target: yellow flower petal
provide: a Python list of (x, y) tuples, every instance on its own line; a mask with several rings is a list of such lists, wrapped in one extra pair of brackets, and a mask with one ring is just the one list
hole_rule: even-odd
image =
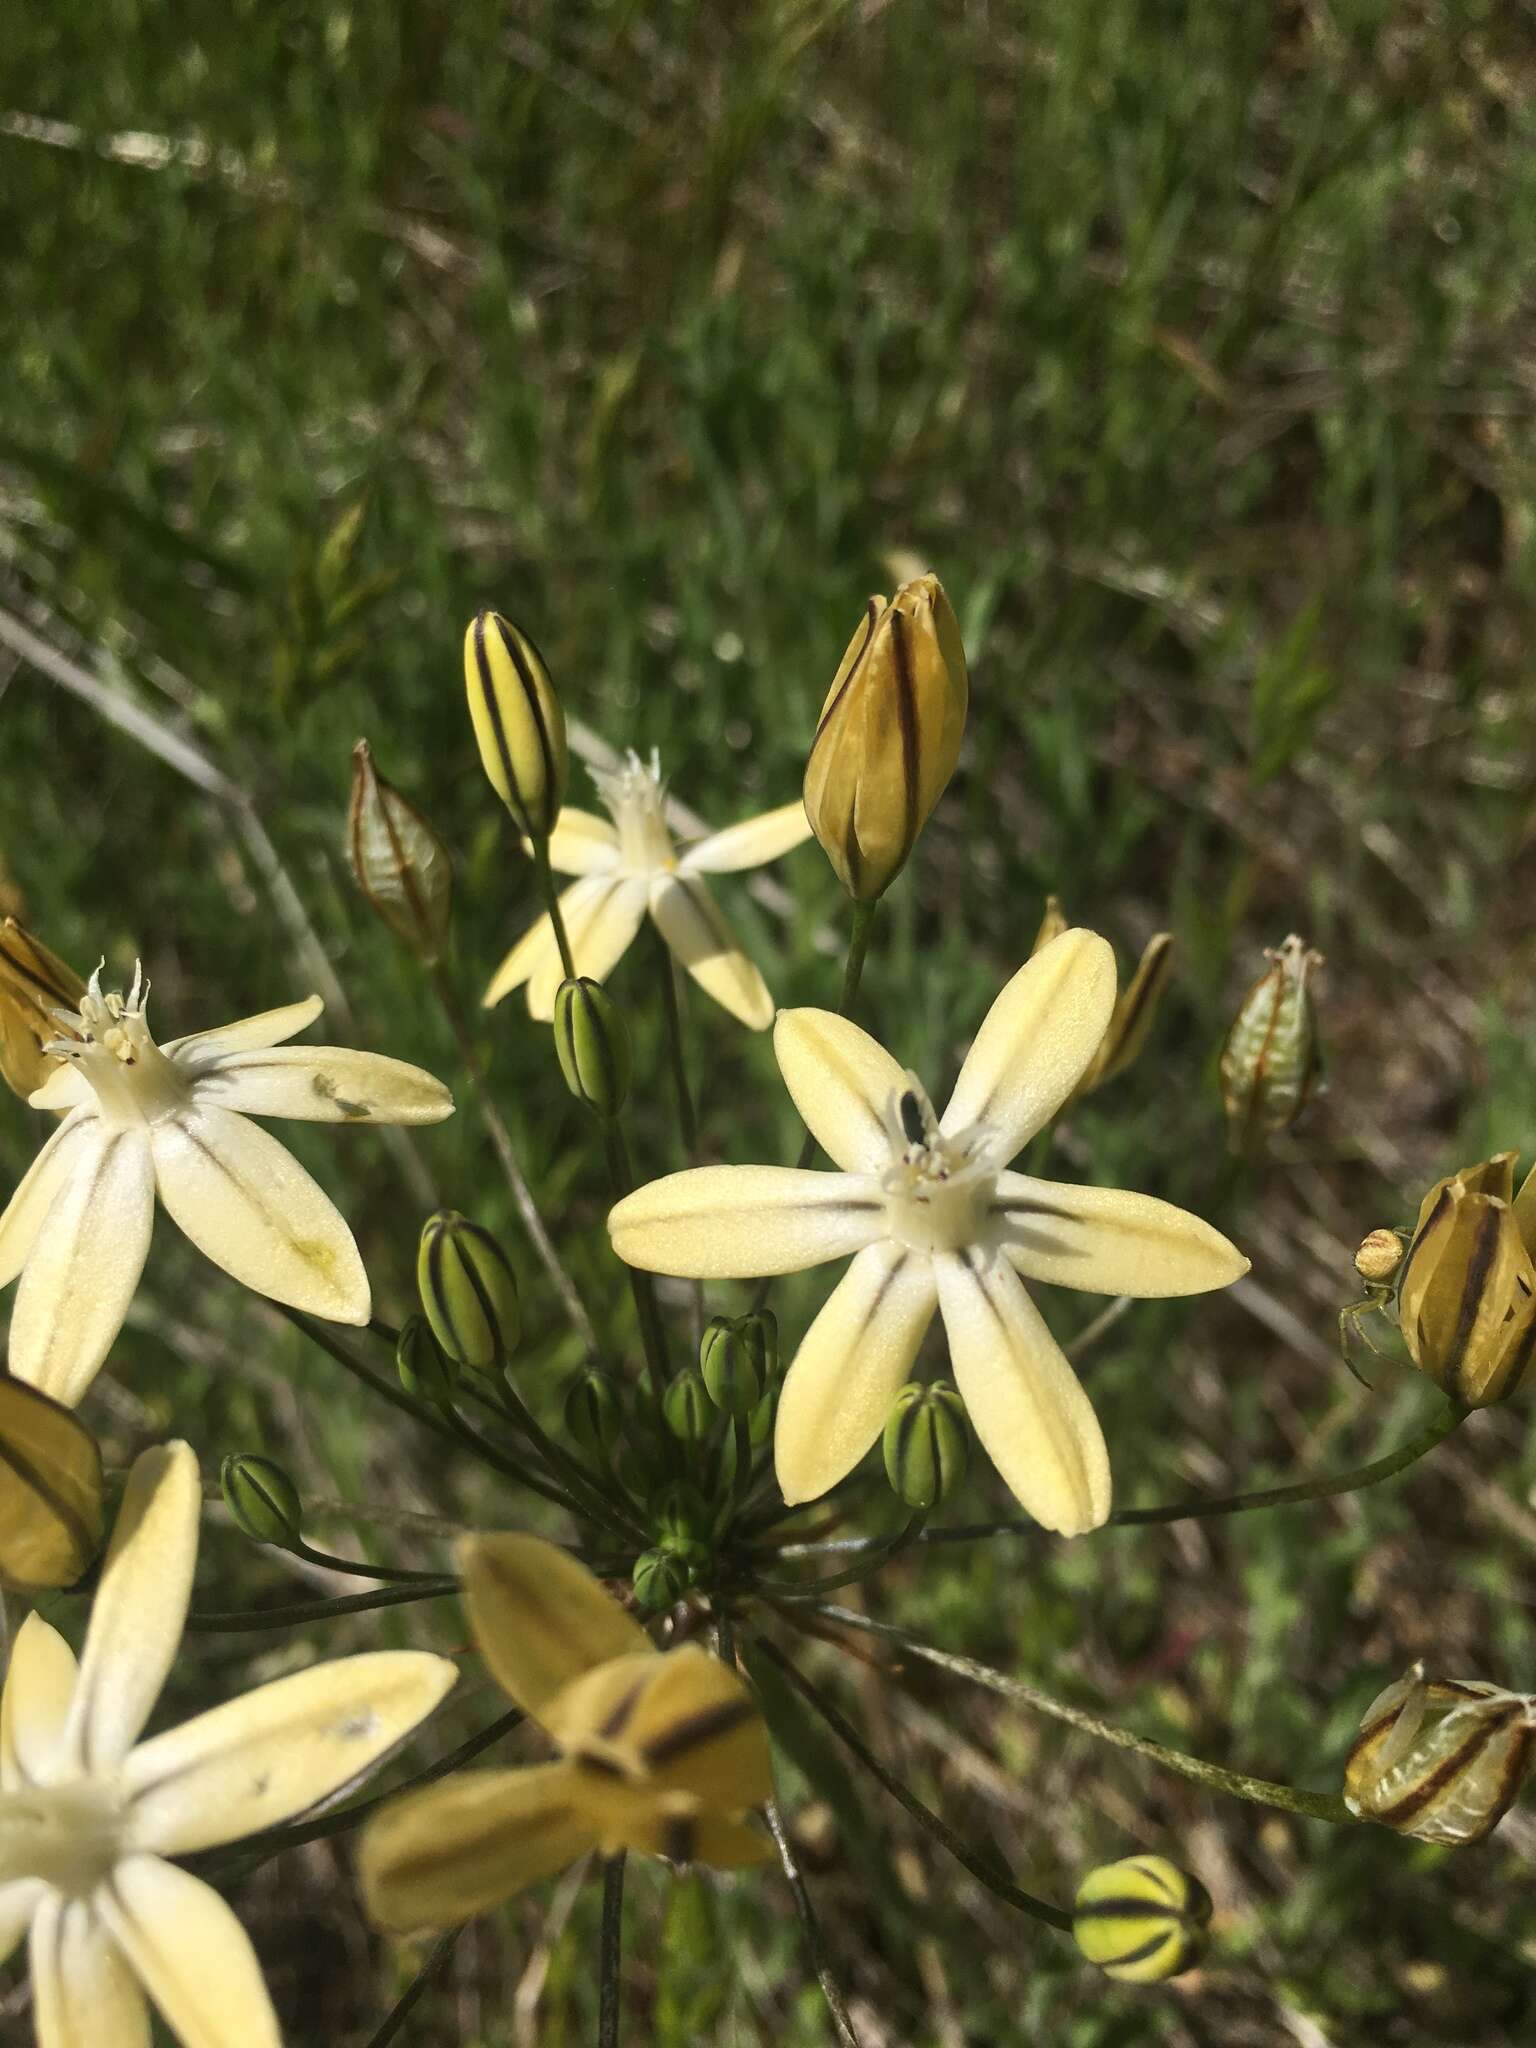
[[(624, 874), (600, 874), (578, 881), (561, 899), (569, 943), (577, 975), (603, 981), (633, 941), (643, 919), (646, 906), (646, 883)], [(565, 973), (557, 948), (543, 957), (529, 978), (529, 1012), (536, 1020), (547, 1021), (553, 1016), (554, 999)]]
[(19, 1879), (0, 1885), (0, 1966), (7, 1961), (26, 1933), (39, 1909), (51, 1896), (56, 1897), (40, 1879)]
[(84, 1075), (77, 1067), (67, 1062), (55, 1065), (47, 1079), (27, 1096), (29, 1106), (56, 1112), (64, 1112), (81, 1105), (95, 1105), (94, 1093)]
[(277, 1140), (236, 1113), (210, 1105), (196, 1105), (153, 1126), (154, 1167), (160, 1197), (172, 1219), (208, 1258), (258, 1293), (328, 1319), (360, 1325), (370, 1316), (370, 1286), (349, 1227), (321, 1188)]
[[(91, 1103), (71, 1114), (49, 1137), (12, 1195), (0, 1219), (0, 1287), (8, 1284), (23, 1268), (52, 1203), (94, 1147), (105, 1142), (92, 1097)], [(79, 1078), (72, 1067), (60, 1071)]]
[(456, 1925), (571, 1863), (596, 1844), (591, 1823), (574, 1802), (574, 1767), (559, 1762), (520, 1770), (463, 1772), (391, 1804), (366, 1826), (359, 1849), (359, 1871), (369, 1916), (386, 1928), (402, 1932)]
[(103, 1532), (103, 1482), (100, 1452), (92, 1435), (67, 1409), (19, 1379), (0, 1376), (0, 1585), (28, 1594), (76, 1583), (96, 1554)]
[(774, 1024), (774, 1048), (783, 1078), (806, 1125), (837, 1166), (850, 1173), (877, 1173), (891, 1161), (893, 1141), (888, 1113), (906, 1086), (904, 1070), (871, 1036), (849, 1020), (823, 1009), (780, 1010)]
[(785, 1500), (791, 1504), (818, 1498), (849, 1473), (879, 1437), (896, 1394), (908, 1376), (935, 1308), (937, 1293), (929, 1257), (883, 1241), (861, 1251), (808, 1330), (785, 1379), (778, 1408), (774, 1445), (775, 1468)]
[(50, 1893), (38, 1910), (32, 1926), (29, 1958), (38, 2048), (149, 2048), (150, 2028), (148, 2008), (134, 1973), (91, 1902)]
[(684, 1795), (674, 1795), (660, 1803), (635, 1807), (616, 1821), (611, 1838), (602, 1845), (610, 1854), (624, 1848), (661, 1857), (678, 1864), (699, 1863), (718, 1868), (737, 1868), (760, 1864), (774, 1854), (770, 1838), (739, 1821), (710, 1811)]
[(143, 1269), (152, 1230), (154, 1181), (148, 1136), (144, 1129), (110, 1130), (98, 1119), (88, 1124), (86, 1144), (71, 1147), (69, 1174), (46, 1213), (46, 1224), (34, 1239), (18, 1289), (9, 1335), (9, 1364), (11, 1372), (68, 1407), (76, 1405), (96, 1375), (120, 1329)]
[(626, 1711), (612, 1713), (602, 1735), (622, 1754), (630, 1756), (651, 1786), (662, 1793), (683, 1792), (715, 1810), (734, 1814), (770, 1798), (773, 1789), (767, 1732), (754, 1698), (735, 1671), (699, 1645), (685, 1645), (652, 1660)]
[(1195, 1294), (1227, 1286), (1249, 1269), (1249, 1261), (1219, 1232), (1190, 1213), (1155, 1198), (1119, 1190), (1061, 1184), (1009, 1173), (998, 1176), (992, 1212), (1004, 1230), (1003, 1248), (1012, 1265), (1027, 1278), (1094, 1292), (1156, 1298)]
[(617, 1755), (609, 1738), (610, 1723), (627, 1721), (636, 1701), (661, 1664), (661, 1653), (647, 1640), (644, 1650), (621, 1655), (592, 1666), (546, 1698), (538, 1711), (538, 1720), (562, 1751), (594, 1745), (618, 1767), (638, 1773), (642, 1767), (636, 1758)]
[(86, 1772), (106, 1772), (122, 1762), (143, 1728), (177, 1653), (189, 1601), (197, 1550), (201, 1487), (196, 1456), (185, 1442), (175, 1442), (141, 1453), (131, 1469), (94, 1600), (66, 1730), (65, 1745)]
[(0, 1702), (0, 1790), (9, 1791), (50, 1780), (60, 1756), (77, 1674), (76, 1658), (66, 1640), (34, 1611), (26, 1618), (13, 1643)]
[(811, 828), (802, 799), (702, 838), (683, 850), (678, 861), (679, 873), (690, 874), (732, 872), (767, 864), (811, 837)]
[[(578, 876), (598, 873), (615, 868), (619, 858), (619, 836), (610, 821), (568, 804), (562, 809), (548, 844), (550, 863), (557, 872)], [(531, 842), (524, 840), (524, 846), (531, 850)]]
[(1108, 1456), (1095, 1414), (1076, 1376), (1015, 1274), (1002, 1259), (974, 1252), (936, 1255), (934, 1266), (955, 1381), (982, 1446), (1020, 1503), (1046, 1528), (1071, 1536), (1098, 1527), (1106, 1520), (1112, 1503)]
[(708, 1278), (749, 1278), (795, 1271), (845, 1256), (871, 1242), (883, 1229), (884, 1205), (876, 1182), (865, 1176), (771, 1167), (723, 1166), (688, 1170), (649, 1183), (623, 1199), (609, 1212), (608, 1225), (617, 1255), (631, 1265), (671, 1275)]
[(432, 1712), (458, 1676), (451, 1661), (425, 1653), (380, 1651), (330, 1661), (271, 1682), (136, 1747), (123, 1767), (123, 1783), (131, 1801), (130, 1834), (135, 1846), (166, 1855), (182, 1855), (242, 1838), (328, 1800), (375, 1766)]
[[(278, 2026), (255, 1953), (238, 1919), (214, 1890), (188, 1873), (149, 1855), (132, 1855), (121, 1860), (93, 1898), (104, 1922), (184, 2048), (281, 2048)], [(97, 2035), (89, 2048), (102, 2048), (111, 2037)]]
[(488, 985), (482, 1000), (482, 1007), (493, 1007), (530, 978), (552, 954), (559, 958), (551, 920), (547, 914), (538, 919), (518, 940), (504, 958)]
[(970, 1049), (941, 1122), (943, 1133), (953, 1136), (976, 1122), (986, 1122), (994, 1132), (995, 1162), (1002, 1166), (1053, 1116), (1072, 1091), (1101, 1044), (1114, 1005), (1116, 972), (1112, 948), (1097, 934), (1075, 927), (1055, 938), (1016, 973), (996, 998)]
[(324, 1009), (323, 999), (316, 993), (295, 1003), (282, 1006), (231, 1023), (162, 1043), (160, 1050), (168, 1057), (175, 1057), (181, 1066), (200, 1064), (205, 1057), (269, 1048), (285, 1042), (312, 1023)]
[(655, 1654), (649, 1636), (584, 1566), (555, 1546), (536, 1537), (507, 1533), (467, 1537), (457, 1547), (456, 1558), (463, 1585), (463, 1596), (479, 1649), (495, 1678), (516, 1704), (537, 1718), (554, 1695), (594, 1667), (628, 1655)]
[(657, 876), (651, 884), (650, 913), (672, 953), (705, 992), (748, 1028), (761, 1031), (771, 1024), (774, 1012), (773, 1000), (758, 969), (743, 952), (731, 928), (702, 881), (687, 873)]
[(454, 1112), (452, 1094), (437, 1078), (408, 1063), (369, 1052), (337, 1047), (285, 1047), (224, 1056), (198, 1077), (194, 1100), (250, 1115), (328, 1122), (418, 1125), (438, 1122)]

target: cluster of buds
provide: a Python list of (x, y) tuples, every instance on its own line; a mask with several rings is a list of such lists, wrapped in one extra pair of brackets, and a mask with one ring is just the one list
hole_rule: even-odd
[[(1173, 964), (1173, 938), (1169, 932), (1158, 932), (1148, 940), (1129, 983), (1118, 993), (1101, 1046), (1068, 1100), (1081, 1100), (1122, 1075), (1141, 1056), (1169, 982)], [(1071, 926), (1057, 896), (1050, 896), (1031, 950), (1031, 958)]]
[(1380, 1694), (1367, 1711), (1345, 1765), (1344, 1799), (1351, 1813), (1420, 1839), (1450, 1846), (1471, 1843), (1489, 1834), (1516, 1799), (1536, 1755), (1536, 1695), (1521, 1695), (1483, 1681), (1432, 1679), (1421, 1662)]
[(1072, 1929), (1079, 1952), (1111, 1978), (1136, 1984), (1162, 1981), (1188, 1970), (1203, 1954), (1212, 1907), (1210, 1895), (1199, 1881), (1163, 1856), (1137, 1855), (1095, 1868), (1084, 1877), (1075, 1896)]
[(1240, 1155), (1257, 1151), (1268, 1140), (1291, 1128), (1321, 1085), (1322, 1065), (1312, 980), (1324, 961), (1294, 933), (1278, 950), (1266, 949), (1269, 966), (1244, 995), (1222, 1048), (1219, 1072), (1231, 1150)]
[(450, 1361), (483, 1372), (502, 1366), (515, 1350), (520, 1330), (520, 1307), (516, 1275), (506, 1254), (491, 1233), (454, 1210), (440, 1210), (428, 1219), (421, 1234), (417, 1265), (418, 1293), (431, 1333)]
[(76, 1035), (58, 1013), (78, 1014), (87, 984), (12, 916), (0, 922), (0, 1079), (23, 1100), (42, 1087), (61, 1062), (44, 1049), (52, 1042)]

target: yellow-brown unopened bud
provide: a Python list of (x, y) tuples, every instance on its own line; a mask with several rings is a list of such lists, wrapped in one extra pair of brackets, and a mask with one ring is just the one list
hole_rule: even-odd
[(1141, 1055), (1170, 977), (1173, 963), (1173, 939), (1169, 933), (1158, 933), (1148, 941), (1131, 981), (1117, 997), (1102, 1044), (1073, 1095), (1076, 1100), (1090, 1094), (1125, 1072)]
[(526, 634), (499, 613), (483, 609), (469, 625), (465, 639), (465, 674), (469, 707), (484, 770), (521, 832), (534, 839), (548, 838), (563, 806), (568, 779), (568, 755), (564, 716), (541, 655)]
[(1367, 1284), (1380, 1284), (1391, 1280), (1402, 1264), (1405, 1248), (1397, 1233), (1390, 1229), (1382, 1228), (1373, 1231), (1364, 1239), (1355, 1254), (1353, 1263), (1358, 1274)]
[(1486, 1406), (1506, 1398), (1520, 1385), (1536, 1345), (1536, 1267), (1513, 1190), (1514, 1153), (1504, 1153), (1440, 1181), (1426, 1196), (1402, 1270), (1398, 1296), (1400, 1328), (1413, 1363), (1451, 1397), (1470, 1406)]
[(811, 827), (848, 893), (866, 904), (883, 894), (908, 859), (919, 833), (955, 769), (964, 728), (969, 690), (964, 651), (952, 608), (936, 576), (925, 575), (903, 585), (889, 603), (872, 597), (825, 700), (807, 767), (803, 796)]
[(89, 1431), (63, 1406), (21, 1381), (0, 1375), (0, 1587), (30, 1595), (77, 1582), (100, 1546), (103, 1532), (102, 1469), (98, 1448)]
[(1514, 1693), (1480, 1680), (1456, 1681), (1428, 1678), (1421, 1663), (1383, 1692), (1368, 1710), (1345, 1765), (1344, 1800), (1352, 1813), (1420, 1839), (1450, 1845), (1473, 1842), (1490, 1833), (1515, 1799), (1529, 1770), (1536, 1741), (1536, 1697)]
[(1323, 959), (1294, 934), (1279, 949), (1266, 952), (1271, 965), (1246, 992), (1221, 1052), (1220, 1076), (1232, 1150), (1247, 1153), (1292, 1125), (1317, 1089), (1322, 1072), (1311, 978)]
[(1047, 896), (1045, 909), (1031, 948), (1030, 957), (1034, 956), (1069, 927), (1069, 920), (1058, 897), (1053, 894)]
[(42, 1051), (46, 1043), (73, 1035), (54, 1012), (61, 1010), (76, 1012), (87, 985), (12, 916), (0, 922), (0, 1079), (23, 1100), (45, 1084), (60, 1062)]
[(354, 774), (347, 825), (347, 854), (355, 877), (369, 904), (394, 934), (428, 966), (439, 960), (446, 944), (452, 901), (452, 864), (448, 848), (422, 813), (378, 773), (367, 740), (359, 740), (354, 750)]

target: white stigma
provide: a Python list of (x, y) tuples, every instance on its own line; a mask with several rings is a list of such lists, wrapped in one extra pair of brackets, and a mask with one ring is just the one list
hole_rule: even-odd
[(981, 1240), (988, 1229), (991, 1196), (996, 1177), (988, 1126), (978, 1123), (953, 1136), (944, 1135), (922, 1085), (909, 1071), (904, 1089), (894, 1098), (887, 1114), (894, 1156), (879, 1178), (886, 1203), (889, 1234), (912, 1250), (951, 1251)]
[(149, 987), (138, 961), (128, 997), (115, 990), (104, 992), (101, 985), (102, 962), (92, 974), (77, 1014), (60, 1010), (53, 1012), (67, 1034), (46, 1044), (44, 1051), (77, 1067), (94, 1089), (102, 1118), (119, 1126), (154, 1122), (184, 1106), (191, 1096), (188, 1078), (162, 1053), (150, 1034), (146, 1014)]
[(661, 774), (658, 750), (653, 749), (648, 763), (630, 748), (621, 766), (612, 770), (591, 769), (592, 778), (618, 832), (622, 862), (632, 872), (670, 871), (675, 865), (675, 846), (665, 818), (665, 784)]

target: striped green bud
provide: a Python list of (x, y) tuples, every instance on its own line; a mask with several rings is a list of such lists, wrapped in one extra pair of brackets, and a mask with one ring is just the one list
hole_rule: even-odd
[(486, 1371), (509, 1356), (516, 1346), (521, 1324), (516, 1278), (508, 1258), (493, 1236), (458, 1212), (444, 1209), (428, 1219), (420, 1240), (417, 1271), (419, 1298), (433, 1334), (451, 1360)]
[(682, 1442), (692, 1445), (702, 1442), (714, 1426), (716, 1415), (702, 1376), (697, 1370), (691, 1369), (677, 1375), (668, 1385), (663, 1400), (663, 1411), (669, 1427)]
[(960, 1481), (966, 1467), (968, 1447), (964, 1404), (950, 1383), (940, 1380), (928, 1385), (912, 1382), (901, 1390), (892, 1407), (881, 1439), (888, 1481), (900, 1500), (911, 1509), (927, 1511), (940, 1504)]
[(396, 1345), (397, 1372), (401, 1386), (407, 1393), (441, 1407), (449, 1407), (453, 1404), (457, 1380), (457, 1369), (438, 1343), (424, 1316), (413, 1313), (406, 1318), (398, 1334)]
[(742, 1326), (735, 1320), (716, 1315), (705, 1328), (700, 1347), (700, 1370), (706, 1390), (716, 1407), (729, 1415), (744, 1414), (756, 1407), (763, 1394), (762, 1351), (760, 1340), (750, 1350)]
[[(748, 1426), (749, 1445), (754, 1452), (767, 1443), (772, 1432), (776, 1406), (776, 1393), (771, 1387), (763, 1396), (751, 1413)], [(734, 1485), (736, 1477), (736, 1433), (732, 1430), (726, 1433), (719, 1449), (721, 1482), (726, 1488)]]
[(377, 772), (367, 740), (359, 740), (354, 749), (354, 776), (349, 807), (346, 844), (349, 863), (362, 892), (374, 912), (421, 961), (431, 966), (440, 959), (447, 939), (452, 899), (452, 863), (448, 848), (423, 814)]
[(104, 1527), (102, 1462), (96, 1440), (67, 1408), (28, 1384), (0, 1373), (0, 1587), (30, 1596), (52, 1588), (73, 1585), (81, 1578), (100, 1546)]
[(638, 1604), (644, 1611), (659, 1612), (673, 1606), (685, 1595), (693, 1581), (693, 1573), (689, 1559), (672, 1547), (657, 1547), (642, 1553), (636, 1560), (632, 1575), (632, 1584)]
[(288, 1474), (271, 1459), (251, 1452), (227, 1455), (220, 1466), (220, 1482), (223, 1499), (236, 1525), (252, 1541), (287, 1548), (299, 1541), (302, 1510), (297, 1490)]
[(1517, 1797), (1530, 1770), (1536, 1748), (1536, 1696), (1516, 1694), (1485, 1681), (1430, 1678), (1421, 1662), (1379, 1695), (1367, 1711), (1345, 1764), (1344, 1801), (1352, 1813), (1416, 1838), (1451, 1846), (1477, 1841), (1492, 1831)]
[(615, 1383), (610, 1375), (594, 1367), (586, 1370), (573, 1381), (566, 1395), (564, 1413), (567, 1431), (575, 1442), (587, 1453), (605, 1456), (619, 1439), (622, 1423), (622, 1409)]
[(521, 832), (533, 838), (547, 838), (552, 831), (564, 801), (569, 776), (565, 719), (542, 658), (531, 640), (500, 613), (483, 609), (468, 626), (465, 639), (465, 676), (470, 713), (485, 773)]
[(754, 1362), (762, 1383), (765, 1387), (778, 1374), (779, 1352), (777, 1318), (771, 1310), (765, 1308), (750, 1312), (739, 1319), (737, 1325), (743, 1343)]
[(684, 1479), (666, 1483), (647, 1502), (647, 1518), (659, 1541), (686, 1542), (697, 1538), (711, 1527), (712, 1510), (697, 1487)]
[(1322, 1067), (1312, 980), (1323, 959), (1293, 933), (1278, 950), (1266, 950), (1270, 966), (1245, 993), (1220, 1055), (1220, 1081), (1232, 1152), (1240, 1155), (1260, 1148), (1264, 1141), (1290, 1128), (1320, 1086)]
[(1078, 1888), (1074, 1905), (1073, 1936), (1082, 1954), (1111, 1978), (1134, 1983), (1157, 1982), (1177, 1975), (1198, 1961), (1206, 1942), (1212, 1901), (1202, 1884), (1162, 1856), (1137, 1855), (1090, 1870)]
[(598, 982), (586, 977), (564, 980), (556, 994), (553, 1013), (554, 1042), (560, 1066), (570, 1093), (606, 1121), (618, 1117), (628, 1094), (631, 1072), (631, 1046), (622, 1012)]

